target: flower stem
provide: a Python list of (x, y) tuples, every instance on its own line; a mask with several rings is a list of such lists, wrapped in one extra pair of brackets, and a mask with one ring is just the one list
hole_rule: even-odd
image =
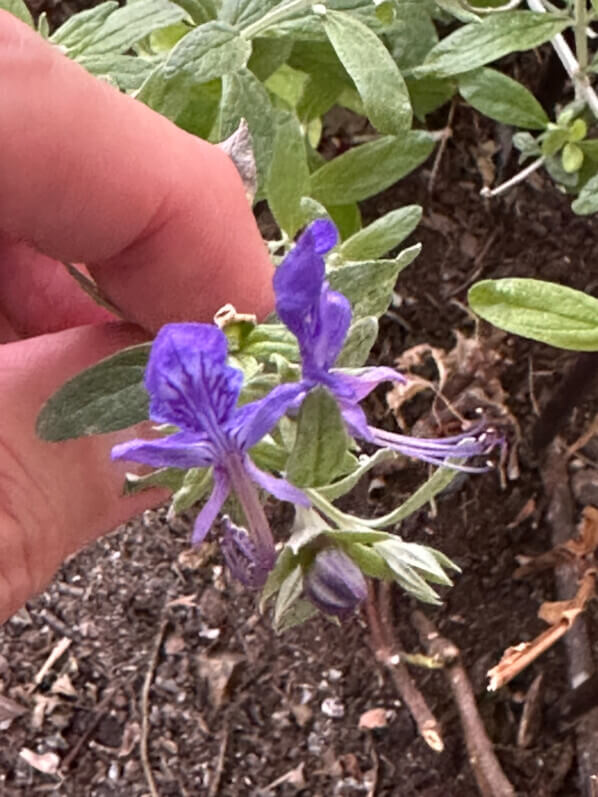
[(243, 509), (247, 523), (248, 532), (258, 552), (260, 566), (268, 570), (273, 567), (276, 557), (274, 542), (270, 527), (257, 491), (246, 471), (241, 457), (237, 454), (231, 454), (227, 461), (227, 471), (233, 489)]
[(587, 22), (587, 0), (575, 0), (575, 24), (574, 29), (576, 53), (580, 71), (585, 75), (588, 64)]
[(511, 178), (492, 190), (487, 186), (480, 191), (480, 195), (486, 198), (494, 197), (500, 195), (519, 183), (524, 181), (527, 177), (542, 166), (545, 160), (545, 156), (541, 156)]

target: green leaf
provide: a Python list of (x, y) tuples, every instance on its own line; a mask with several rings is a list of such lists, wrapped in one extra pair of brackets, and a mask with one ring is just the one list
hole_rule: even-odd
[(595, 175), (588, 180), (582, 188), (577, 198), (572, 203), (572, 210), (579, 215), (589, 215), (598, 212), (598, 175)]
[(354, 317), (373, 316), (379, 317), (386, 311), (391, 300), (398, 274), (414, 260), (421, 251), (421, 244), (417, 244), (400, 252), (396, 259), (388, 260), (375, 260), (359, 262), (349, 262), (328, 272), (328, 277), (332, 288), (344, 294), (352, 304)]
[(297, 565), (297, 557), (294, 556), (290, 548), (284, 547), (278, 557), (274, 567), (270, 572), (263, 588), (259, 603), (260, 611), (263, 612), (266, 603), (279, 589), (282, 584)]
[(421, 64), (428, 53), (438, 43), (438, 35), (429, 11), (421, 0), (401, 0), (395, 7), (396, 18), (394, 23), (384, 35), (389, 45), (390, 51), (399, 68), (404, 71)]
[(366, 529), (346, 529), (348, 528), (336, 529), (329, 528), (324, 530), (325, 535), (338, 542), (352, 544), (358, 543), (368, 545), (378, 542), (394, 539), (394, 535), (387, 532), (378, 531)]
[(297, 565), (286, 575), (279, 588), (274, 610), (274, 626), (277, 628), (283, 616), (300, 597), (303, 591), (303, 575), (301, 565)]
[(466, 101), (482, 114), (505, 124), (532, 129), (544, 129), (550, 121), (542, 107), (531, 92), (518, 82), (493, 69), (483, 68), (463, 75), (459, 78), (459, 92)]
[(328, 9), (323, 18), (323, 24), (328, 37), (340, 60), (355, 84), (364, 104), (366, 114), (373, 126), (382, 133), (396, 135), (411, 128), (412, 114), (408, 92), (402, 76), (396, 64), (378, 36), (365, 25), (349, 14)]
[(266, 188), (266, 193), (269, 206), (279, 227), (292, 239), (300, 227), (304, 224), (305, 216), (300, 204), (301, 197), (309, 192), (310, 178), (303, 133), (296, 117), (290, 113), (280, 114), (276, 133)]
[(335, 483), (319, 488), (318, 492), (329, 501), (333, 501), (350, 491), (367, 472), (380, 463), (394, 460), (397, 458), (397, 454), (389, 449), (379, 449), (373, 456), (367, 457), (362, 461), (357, 469), (347, 476)]
[(206, 496), (212, 485), (212, 468), (190, 468), (185, 474), (182, 484), (172, 497), (172, 509), (177, 513), (184, 512)]
[(50, 30), (47, 14), (45, 11), (39, 15), (37, 23), (37, 31), (42, 38), (47, 39), (49, 38)]
[(454, 96), (456, 89), (454, 81), (449, 79), (443, 79), (431, 77), (425, 77), (421, 79), (407, 78), (406, 83), (410, 96), (413, 111), (417, 118), (424, 121), (427, 114), (431, 113), (441, 107), (446, 103)]
[(185, 471), (178, 468), (163, 467), (143, 476), (131, 473), (126, 473), (123, 491), (123, 495), (133, 495), (148, 489), (156, 487), (162, 487), (171, 490), (173, 493), (181, 487), (185, 476)]
[(113, 80), (122, 91), (133, 91), (139, 88), (155, 68), (155, 64), (141, 57), (112, 54), (90, 55), (85, 54), (78, 56), (77, 62), (92, 74), (100, 77), (106, 76)]
[[(212, 21), (196, 28), (179, 41), (171, 51), (165, 62), (156, 68), (141, 87), (136, 97), (153, 109), (173, 120), (186, 109), (191, 100), (189, 94), (193, 87), (206, 83), (229, 73), (242, 69), (248, 61), (251, 51), (251, 45), (240, 37), (235, 29), (220, 22)], [(220, 140), (228, 137), (237, 127), (233, 126), (228, 132), (220, 136)]]
[(219, 12), (219, 18), (229, 24), (242, 28), (256, 21), (265, 15), (267, 12), (280, 3), (280, 0), (222, 0), (221, 6)]
[(401, 505), (387, 514), (375, 519), (362, 520), (362, 524), (370, 528), (382, 528), (394, 525), (402, 521), (423, 507), (448, 486), (458, 474), (457, 470), (446, 467), (441, 467)]
[(346, 552), (367, 577), (388, 581), (393, 580), (394, 576), (393, 572), (388, 565), (382, 555), (369, 545), (358, 543), (353, 543), (345, 547)]
[(287, 478), (294, 484), (300, 487), (316, 487), (329, 484), (342, 469), (344, 456), (348, 446), (348, 439), (337, 403), (325, 388), (316, 388), (310, 392), (299, 410), (297, 433), (295, 444), (287, 462)]
[(361, 215), (359, 207), (356, 202), (351, 204), (336, 205), (328, 204), (326, 208), (330, 217), (334, 223), (338, 230), (341, 240), (354, 234), (361, 228)]
[(252, 39), (252, 53), (247, 66), (256, 76), (260, 81), (264, 82), (280, 68), (287, 60), (293, 47), (291, 39), (282, 38), (277, 40), (271, 39), (258, 39)]
[[(453, 582), (448, 576), (438, 560), (436, 550), (416, 543), (406, 542), (396, 536), (391, 539), (377, 544), (377, 551), (384, 547), (386, 551), (390, 550), (405, 564), (417, 571), (427, 580), (446, 586), (452, 586)], [(451, 569), (458, 570), (460, 569), (444, 556), (445, 561), (449, 563)]]
[(362, 366), (366, 360), (377, 337), (379, 325), (376, 316), (366, 316), (359, 319), (351, 324), (348, 334), (342, 349), (335, 363), (335, 368), (354, 368)]
[(562, 164), (565, 171), (570, 174), (579, 171), (583, 163), (584, 154), (580, 147), (574, 143), (567, 142), (563, 148), (562, 157)]
[(435, 146), (434, 137), (423, 131), (410, 131), (400, 137), (386, 136), (371, 142), (357, 146), (328, 162), (313, 173), (311, 183), (311, 196), (325, 205), (338, 205), (361, 201), (380, 192), (399, 180), (426, 160)]
[(395, 580), (402, 588), (423, 602), (438, 605), (440, 601), (438, 595), (410, 564), (406, 562), (403, 551), (394, 545), (395, 541), (385, 541), (372, 545), (374, 550), (381, 555), (392, 572)]
[(387, 213), (343, 242), (340, 247), (340, 255), (347, 260), (362, 260), (379, 258), (399, 244), (415, 229), (421, 219), (423, 209), (417, 205), (411, 205)]
[(97, 55), (111, 53), (124, 53), (136, 43), (155, 30), (166, 27), (186, 18), (186, 13), (182, 8), (165, 0), (136, 0), (116, 10), (107, 17), (101, 26), (88, 38), (82, 51), (87, 55)]
[(259, 441), (256, 445), (251, 448), (250, 453), (251, 458), (260, 469), (264, 470), (281, 472), (285, 470), (288, 456), (288, 452), (283, 447), (266, 437)]
[(30, 12), (23, 0), (0, 0), (0, 8), (7, 11), (34, 29), (34, 22)]
[(440, 8), (447, 12), (463, 23), (477, 23), (481, 21), (479, 16), (465, 8), (463, 4), (458, 0), (436, 0), (436, 2)]
[(587, 125), (583, 118), (578, 118), (573, 122), (569, 128), (569, 141), (573, 143), (582, 141), (586, 137), (587, 133)]
[(242, 346), (243, 354), (251, 355), (262, 361), (267, 361), (272, 354), (279, 354), (291, 362), (300, 362), (297, 340), (284, 324), (277, 323), (275, 324), (260, 324), (253, 328), (247, 336)]
[(313, 604), (306, 600), (299, 598), (287, 610), (278, 621), (274, 623), (274, 629), (277, 634), (280, 634), (307, 621), (318, 614), (318, 610)]
[(82, 11), (72, 16), (51, 35), (50, 41), (64, 49), (70, 57), (74, 57), (85, 49), (88, 44), (102, 27), (107, 18), (119, 7), (117, 0), (109, 0), (88, 10)]
[(563, 146), (568, 141), (568, 130), (554, 126), (553, 125), (542, 138), (542, 144), (541, 148), (542, 154), (548, 157), (555, 155)]
[(275, 114), (268, 93), (260, 81), (246, 68), (232, 74), (226, 74), (222, 81), (222, 93), (218, 131), (218, 140), (223, 140), (235, 132), (242, 118), (246, 120), (253, 140), (258, 177), (258, 196), (263, 189), (269, 170), (272, 157), (275, 133)]
[(143, 384), (143, 378), (151, 346), (148, 342), (118, 352), (83, 371), (64, 384), (43, 406), (37, 419), (36, 432), (40, 438), (49, 441), (61, 441), (82, 436), (106, 433), (129, 427), (148, 418), (148, 396)]
[(508, 278), (497, 280), (488, 280), (477, 283), (469, 291), (468, 300), (473, 310), (483, 318), (498, 327), (519, 335), (565, 349), (580, 351), (598, 351), (598, 300), (580, 291), (550, 282), (521, 278)]
[(431, 75), (438, 77), (447, 77), (470, 71), (500, 58), (509, 53), (531, 49), (540, 45), (562, 31), (571, 24), (571, 18), (558, 14), (534, 12), (521, 10), (502, 14), (491, 14), (478, 23), (471, 23), (459, 28), (442, 40), (431, 50), (423, 64), (412, 71), (416, 77)]

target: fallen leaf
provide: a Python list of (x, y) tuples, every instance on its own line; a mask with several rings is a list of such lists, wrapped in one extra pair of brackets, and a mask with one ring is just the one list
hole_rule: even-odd
[(28, 712), (28, 708), (23, 706), (10, 698), (0, 694), (0, 722), (4, 723), (8, 721), (10, 722), (16, 718)]
[(50, 752), (42, 754), (38, 754), (27, 748), (23, 748), (19, 751), (19, 755), (33, 768), (42, 773), (52, 775), (57, 773), (60, 762), (60, 758), (56, 753)]
[(56, 694), (60, 694), (69, 697), (75, 697), (77, 693), (68, 674), (64, 673), (55, 680), (50, 689), (51, 693)]
[(360, 717), (358, 727), (361, 729), (367, 729), (369, 730), (386, 727), (388, 723), (387, 720), (387, 711), (383, 708), (374, 708), (363, 713)]
[(138, 722), (133, 721), (126, 724), (124, 730), (120, 747), (117, 754), (119, 758), (128, 756), (140, 739), (140, 726)]
[(210, 698), (211, 702), (215, 708), (219, 708), (225, 700), (227, 689), (235, 671), (242, 661), (244, 661), (244, 657), (238, 654), (226, 653), (210, 656), (204, 654), (199, 655), (199, 673), (202, 678), (206, 679), (208, 685)]

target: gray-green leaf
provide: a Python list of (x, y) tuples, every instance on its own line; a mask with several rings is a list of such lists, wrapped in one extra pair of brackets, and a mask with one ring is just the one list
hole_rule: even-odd
[(362, 366), (366, 360), (377, 337), (379, 325), (376, 316), (366, 316), (352, 323), (342, 350), (335, 363), (335, 367), (340, 368), (353, 368)]
[(522, 10), (489, 15), (479, 23), (472, 23), (462, 26), (442, 40), (431, 50), (423, 64), (412, 71), (418, 77), (433, 75), (437, 77), (446, 77), (466, 72), (496, 60), (512, 52), (527, 50), (538, 46), (562, 31), (571, 24), (571, 19), (563, 15)]
[(589, 215), (598, 212), (598, 175), (595, 175), (589, 179), (581, 189), (579, 195), (572, 203), (572, 208), (575, 213), (579, 215)]
[(328, 10), (323, 19), (324, 28), (340, 60), (354, 82), (363, 101), (366, 114), (375, 128), (384, 133), (396, 135), (411, 128), (412, 114), (408, 91), (402, 76), (396, 64), (378, 36), (354, 16), (344, 12)]
[(143, 384), (143, 377), (151, 345), (147, 343), (125, 349), (103, 360), (80, 373), (64, 384), (44, 405), (37, 418), (36, 431), (39, 437), (48, 441), (60, 441), (88, 435), (107, 433), (128, 427), (148, 418), (148, 396)]
[(0, 8), (9, 12), (28, 25), (33, 28), (34, 24), (32, 16), (26, 4), (21, 0), (0, 0)]
[(329, 484), (343, 469), (345, 453), (348, 446), (348, 437), (336, 401), (326, 389), (320, 387), (311, 391), (303, 402), (299, 414), (295, 444), (287, 462), (287, 478), (294, 484), (301, 487), (316, 487)]
[(580, 291), (550, 282), (521, 278), (508, 278), (497, 280), (488, 280), (477, 283), (470, 289), (468, 299), (473, 310), (489, 322), (507, 331), (561, 348), (580, 351), (598, 351), (598, 300)]
[(507, 76), (491, 68), (484, 68), (462, 75), (459, 79), (459, 92), (468, 103), (483, 114), (502, 123), (528, 129), (544, 129), (549, 121), (545, 112), (532, 93), (521, 84)]
[(305, 221), (305, 215), (300, 205), (301, 197), (309, 193), (310, 178), (303, 132), (296, 117), (291, 112), (280, 115), (280, 121), (277, 127), (271, 163), (267, 181), (266, 192), (269, 206), (280, 228), (292, 239)]
[(323, 165), (312, 174), (311, 187), (311, 196), (325, 205), (342, 205), (363, 200), (383, 190), (399, 180), (426, 160), (434, 148), (434, 138), (426, 132), (412, 130), (400, 136), (385, 136), (376, 140), (353, 148)]
[(362, 260), (378, 258), (385, 254), (403, 241), (416, 227), (422, 217), (422, 208), (418, 205), (410, 205), (387, 213), (343, 242), (340, 247), (340, 255), (347, 260)]

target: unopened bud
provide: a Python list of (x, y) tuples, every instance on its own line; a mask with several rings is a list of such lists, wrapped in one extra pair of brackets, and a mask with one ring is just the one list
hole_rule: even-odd
[(359, 568), (348, 555), (338, 548), (329, 548), (319, 552), (315, 558), (305, 577), (304, 583), (306, 595), (310, 601), (322, 611), (343, 619), (349, 616), (365, 598), (367, 594), (367, 585), (363, 574)]

